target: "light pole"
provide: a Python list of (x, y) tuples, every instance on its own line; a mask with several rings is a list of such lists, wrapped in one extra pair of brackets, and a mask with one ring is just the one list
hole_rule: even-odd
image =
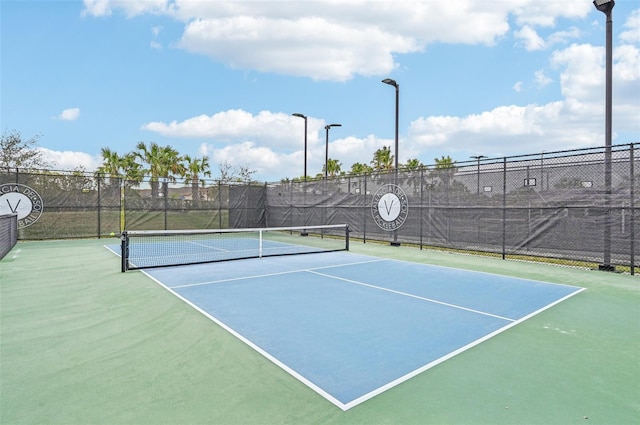
[(611, 153), (612, 131), (612, 10), (615, 4), (615, 0), (594, 0), (593, 3), (597, 10), (603, 12), (606, 16), (606, 53), (605, 100), (605, 173), (604, 178), (605, 182), (605, 207), (604, 230), (604, 241), (603, 264), (599, 265), (599, 269), (605, 271), (615, 271), (615, 267), (611, 263), (611, 213), (610, 209), (611, 201)]
[(306, 183), (307, 179), (307, 118), (308, 117), (303, 114), (299, 113), (293, 113), (292, 116), (294, 116), (299, 117), (304, 119), (304, 180)]
[[(395, 87), (395, 150), (394, 173), (394, 184), (397, 185), (398, 174), (399, 164), (399, 120), (399, 84), (395, 80), (388, 78), (385, 79), (381, 82)], [(397, 229), (394, 229), (393, 234), (393, 240), (390, 244), (393, 246), (400, 246), (400, 243), (398, 241), (398, 234)]]
[(398, 173), (398, 164), (399, 156), (398, 152), (399, 144), (399, 84), (395, 80), (387, 78), (381, 82), (395, 87), (395, 140), (395, 165), (394, 163), (396, 177)]
[(325, 181), (328, 177), (328, 153), (329, 133), (329, 129), (332, 127), (341, 127), (341, 124), (329, 124), (325, 126), (326, 134), (325, 156)]
[(480, 161), (482, 158), (486, 158), (486, 156), (482, 155), (479, 155), (475, 156), (471, 156), (469, 157), (477, 160), (477, 193), (479, 196), (480, 192)]

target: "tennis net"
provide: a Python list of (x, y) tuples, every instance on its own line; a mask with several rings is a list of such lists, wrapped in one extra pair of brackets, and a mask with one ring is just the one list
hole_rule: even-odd
[(8, 214), (4, 215), (0, 215), (0, 259), (4, 258), (5, 255), (16, 245), (18, 232), (17, 229), (18, 219), (16, 214)]
[(338, 225), (229, 229), (146, 231), (126, 231), (122, 233), (121, 244), (122, 272), (136, 269), (194, 264), (273, 256), (292, 255), (347, 250), (349, 249), (349, 227), (345, 224)]

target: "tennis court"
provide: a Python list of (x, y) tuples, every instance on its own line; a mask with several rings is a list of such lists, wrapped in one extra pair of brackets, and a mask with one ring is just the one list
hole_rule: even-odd
[[(639, 418), (640, 291), (635, 277), (371, 244), (351, 244), (350, 251), (252, 259), (120, 273), (118, 258), (104, 248), (105, 241), (22, 242), (0, 263), (2, 379), (1, 423), (369, 423), (609, 423), (632, 423)], [(117, 248), (117, 239), (106, 243)]]
[(576, 287), (531, 281), (339, 252), (299, 256), (245, 260), (240, 264), (226, 262), (194, 266), (155, 269), (147, 272), (150, 277), (235, 335), (341, 409), (346, 410), (509, 328), (582, 290)]

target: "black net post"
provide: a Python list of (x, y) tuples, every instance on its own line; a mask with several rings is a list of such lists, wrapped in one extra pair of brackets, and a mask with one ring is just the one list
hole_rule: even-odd
[(349, 237), (350, 229), (348, 225), (345, 228), (345, 250), (348, 251), (349, 251)]
[(121, 272), (126, 272), (128, 268), (129, 248), (129, 239), (128, 235), (126, 231), (123, 231), (121, 237)]

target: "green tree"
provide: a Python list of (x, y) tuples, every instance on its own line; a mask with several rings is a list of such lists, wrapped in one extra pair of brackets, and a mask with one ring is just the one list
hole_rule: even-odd
[(121, 174), (122, 163), (123, 161), (121, 156), (116, 152), (107, 147), (101, 148), (102, 163), (97, 170), (98, 172), (110, 177), (119, 177)]
[(322, 171), (329, 177), (334, 177), (340, 174), (341, 168), (341, 164), (338, 160), (329, 158), (326, 165), (326, 171), (324, 165)]
[(451, 186), (451, 182), (455, 173), (457, 172), (457, 168), (454, 162), (451, 157), (447, 156), (442, 156), (440, 159), (436, 158), (434, 159), (435, 163), (435, 168), (434, 172), (436, 176), (440, 178), (445, 188), (447, 189)]
[(142, 165), (136, 161), (137, 157), (134, 152), (130, 152), (121, 157), (121, 168), (122, 174), (124, 178), (124, 185), (128, 187), (135, 186), (139, 185), (144, 178), (144, 171)]
[(108, 187), (114, 188), (120, 186), (120, 180), (126, 172), (125, 169), (125, 157), (121, 156), (115, 151), (107, 147), (101, 148), (102, 164), (97, 168), (96, 173), (98, 177), (108, 177)]
[(170, 146), (161, 147), (154, 142), (150, 143), (149, 147), (143, 142), (139, 142), (136, 147), (137, 151), (134, 154), (149, 166), (143, 171), (150, 176), (151, 194), (152, 199), (155, 200), (159, 198), (159, 183), (162, 178), (163, 193), (165, 193), (169, 182), (176, 182), (176, 176), (183, 176), (186, 170), (182, 162), (182, 158), (176, 150)]
[(352, 164), (350, 173), (353, 175), (361, 175), (371, 173), (374, 169), (368, 165), (357, 162), (353, 164)]
[(3, 131), (0, 141), (0, 168), (25, 168), (30, 169), (47, 168), (51, 165), (56, 165), (47, 163), (44, 159), (41, 151), (37, 146), (40, 136), (37, 135), (29, 139), (23, 139), (21, 133), (15, 130), (10, 131)]
[(200, 175), (207, 177), (211, 176), (210, 167), (208, 157), (204, 156), (200, 158), (194, 158), (185, 154), (184, 159), (186, 165), (185, 170), (185, 184), (191, 184), (192, 194), (192, 200), (195, 206), (197, 205), (201, 199), (199, 187), (200, 179)]
[(393, 169), (394, 165), (394, 157), (391, 153), (390, 146), (385, 146), (379, 149), (374, 152), (373, 156), (373, 160), (371, 161), (374, 171), (389, 171)]
[(416, 171), (420, 169), (423, 165), (418, 158), (411, 158), (404, 164), (404, 168), (409, 171)]
[(161, 172), (161, 150), (160, 146), (153, 142), (151, 143), (149, 147), (143, 142), (139, 142), (136, 147), (137, 151), (135, 153), (136, 157), (140, 159), (144, 163), (146, 163), (148, 167), (143, 169), (143, 173), (150, 175), (151, 195), (152, 199), (155, 200), (159, 197), (159, 180)]
[(168, 193), (168, 186), (169, 182), (173, 183), (177, 183), (177, 177), (184, 177), (187, 171), (184, 162), (184, 158), (179, 153), (179, 152), (170, 146), (166, 146), (161, 149), (162, 155), (161, 154), (162, 164), (160, 168), (162, 181), (162, 190), (165, 195)]
[(159, 198), (159, 183), (162, 178), (162, 188), (165, 193), (169, 181), (174, 182), (176, 181), (175, 175), (184, 175), (185, 169), (180, 156), (177, 151), (170, 146), (161, 146), (154, 142), (151, 142), (148, 147), (144, 142), (139, 142), (136, 147), (137, 151), (135, 153), (136, 157), (141, 159), (149, 167), (142, 170), (151, 178), (151, 199), (155, 200)]

